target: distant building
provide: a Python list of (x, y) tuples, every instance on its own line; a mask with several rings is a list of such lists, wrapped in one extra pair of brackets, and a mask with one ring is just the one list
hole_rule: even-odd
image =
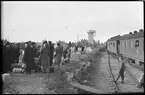
[(94, 34), (97, 32), (94, 30), (88, 30), (90, 31), (86, 33), (88, 33), (88, 42), (92, 44), (94, 43)]

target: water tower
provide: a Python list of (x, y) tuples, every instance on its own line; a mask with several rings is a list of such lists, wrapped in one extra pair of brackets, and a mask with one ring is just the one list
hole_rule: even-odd
[(94, 34), (97, 32), (94, 30), (88, 30), (90, 31), (86, 33), (88, 33), (88, 42), (92, 44), (93, 44), (94, 36)]

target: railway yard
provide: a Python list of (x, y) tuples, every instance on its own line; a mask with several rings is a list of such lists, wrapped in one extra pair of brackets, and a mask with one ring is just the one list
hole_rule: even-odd
[[(144, 88), (137, 88), (136, 85), (138, 81), (138, 79), (141, 75), (142, 71), (137, 68), (134, 67), (129, 64), (125, 64), (127, 69), (125, 72), (125, 77), (123, 85), (120, 80), (122, 79), (119, 79), (115, 84), (114, 79), (116, 79), (117, 78), (120, 66), (119, 63), (118, 59), (110, 55), (109, 56), (107, 52), (99, 52), (95, 54), (91, 53), (85, 54), (76, 53), (71, 55), (71, 58), (70, 63), (67, 63), (62, 65), (60, 70), (55, 70), (55, 72), (49, 74), (35, 73), (35, 72), (29, 75), (25, 74), (15, 73), (10, 73), (12, 81), (12, 83), (3, 86), (3, 93), (8, 94), (59, 94), (72, 94), (89, 93), (93, 93), (97, 94), (102, 93), (106, 94), (111, 93), (142, 93), (144, 92)], [(89, 63), (91, 64), (87, 66), (85, 70), (81, 71), (80, 68), (81, 67), (85, 64), (86, 64)], [(108, 68), (111, 67), (110, 69)]]
[(45, 2), (4, 2), (3, 0), (2, 5), (2, 35), (1, 43), (2, 49), (2, 70), (1, 74), (2, 82), (2, 94), (131, 94), (144, 93), (144, 42), (143, 3), (141, 2), (93, 2)]

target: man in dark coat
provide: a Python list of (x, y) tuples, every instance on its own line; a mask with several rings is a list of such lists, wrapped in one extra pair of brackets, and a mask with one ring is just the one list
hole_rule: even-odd
[[(37, 56), (37, 52), (36, 43), (34, 43), (36, 42), (32, 43), (33, 48), (32, 46), (33, 52), (33, 57), (36, 58)], [(33, 68), (36, 72), (37, 71), (36, 64), (37, 63), (33, 62), (33, 65), (32, 70)]]
[(16, 63), (20, 62), (19, 61), (20, 51), (20, 49), (17, 45), (16, 48)]
[(7, 73), (8, 69), (7, 67), (8, 65), (8, 60), (6, 54), (6, 46), (3, 42), (2, 47), (2, 64), (3, 68), (2, 69), (2, 73)]
[(85, 53), (84, 52), (84, 46), (82, 46), (81, 49), (81, 54)]
[(31, 73), (31, 71), (34, 61), (34, 56), (32, 47), (31, 46), (30, 47), (31, 43), (32, 42), (27, 43), (27, 48), (26, 46), (25, 51), (23, 59), (24, 63), (27, 65), (26, 72), (27, 73)]
[(13, 45), (14, 44), (10, 44), (8, 47), (8, 53), (10, 57), (9, 58), (10, 64), (14, 63), (15, 57), (15, 49)]
[(4, 63), (3, 64), (4, 68), (3, 69), (4, 73), (8, 73), (6, 72), (11, 71), (11, 58), (10, 54), (11, 56), (10, 52), (11, 54), (10, 49), (10, 43), (8, 42), (6, 42), (5, 46), (2, 48), (4, 49), (3, 52), (3, 56), (4, 60), (3, 58), (4, 62), (3, 60)]
[(50, 48), (49, 53), (49, 62), (50, 66), (52, 66), (53, 60), (54, 48), (54, 47), (51, 41), (49, 41), (49, 50)]

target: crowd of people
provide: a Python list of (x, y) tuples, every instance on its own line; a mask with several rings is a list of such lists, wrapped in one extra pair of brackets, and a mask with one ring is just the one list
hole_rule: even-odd
[(3, 66), (2, 71), (2, 73), (5, 73), (11, 71), (11, 64), (14, 63), (18, 63), (19, 61), (20, 52), (20, 48), (14, 43), (10, 43), (10, 42), (6, 40), (3, 40), (1, 41), (2, 45), (2, 61), (3, 65), (1, 66)]
[[(57, 46), (55, 47), (55, 44), (50, 41), (43, 41), (41, 46), (39, 48), (37, 44), (37, 43), (29, 41), (27, 42), (25, 42), (25, 46), (24, 50), (22, 50), (25, 53), (22, 53), (20, 48), (20, 47), (15, 44), (16, 43), (12, 43), (3, 40), (2, 42), (2, 46), (3, 62), (3, 68), (2, 73), (5, 73), (13, 71), (11, 67), (13, 63), (19, 63), (19, 56), (21, 55), (23, 56), (22, 61), (25, 65), (26, 63), (26, 70), (25, 70), (27, 74), (31, 73), (32, 70), (35, 70), (37, 72), (42, 71), (40, 72), (46, 73), (53, 64), (58, 65), (59, 69), (61, 64), (62, 58), (65, 59), (67, 58), (68, 60), (67, 62), (69, 63), (71, 55), (72, 49), (74, 49), (74, 52), (78, 52), (78, 48), (81, 48), (81, 54), (85, 53), (85, 47), (83, 45), (81, 46), (78, 45), (72, 46), (71, 42), (63, 44), (59, 42), (56, 44)], [(35, 59), (38, 59), (38, 61), (36, 64)]]

